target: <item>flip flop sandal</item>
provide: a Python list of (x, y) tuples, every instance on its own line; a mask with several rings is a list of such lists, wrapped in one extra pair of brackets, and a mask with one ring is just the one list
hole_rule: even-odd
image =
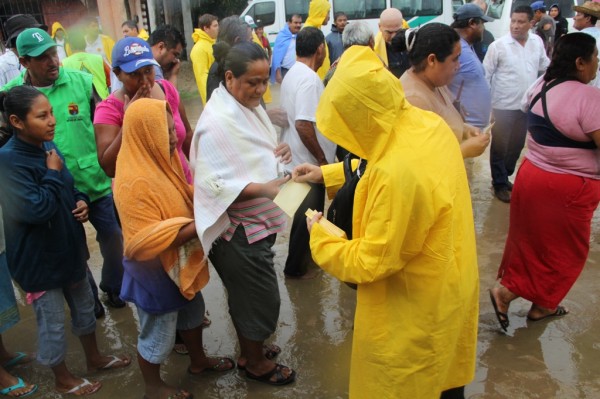
[(180, 389), (179, 391), (174, 394), (169, 395), (167, 399), (193, 399), (193, 394), (184, 390)]
[(495, 312), (498, 321), (502, 329), (506, 332), (509, 325), (509, 321), (508, 316), (507, 314), (499, 311), (496, 301), (494, 297), (491, 289), (489, 290), (488, 290), (491, 302)]
[[(278, 345), (274, 344), (263, 344), (263, 353), (265, 357), (269, 360), (273, 360), (276, 357), (281, 353), (281, 349)], [(240, 365), (239, 360), (236, 367), (240, 370), (245, 370), (245, 365)]]
[(184, 355), (188, 355), (189, 353), (189, 352), (185, 344), (181, 343), (182, 344), (175, 344), (173, 348), (173, 349), (177, 354)]
[[(245, 371), (247, 379), (253, 380), (267, 384), (276, 386), (285, 385), (294, 382), (296, 377), (296, 371), (289, 369), (293, 372), (286, 378), (282, 372), (283, 368), (287, 368), (289, 367), (280, 364), (276, 364), (274, 368), (270, 371), (262, 375), (256, 375), (247, 370)], [(277, 380), (273, 381), (272, 382), (271, 377), (275, 375)]]
[(87, 379), (83, 377), (83, 382), (67, 391), (64, 392), (58, 391), (62, 394), (73, 394), (77, 396), (88, 395), (90, 395), (97, 392), (101, 387), (102, 386), (98, 384), (98, 386), (93, 390), (84, 394), (78, 394), (77, 392), (86, 387), (94, 385), (95, 384), (91, 382)]
[[(107, 356), (112, 358), (112, 360), (110, 361), (105, 365), (97, 369), (98, 371), (116, 369), (126, 367), (131, 363), (131, 361), (127, 359), (122, 359), (114, 355)], [(114, 366), (120, 362), (124, 363), (123, 364), (122, 366)]]
[[(14, 391), (22, 388), (26, 388), (27, 386), (21, 378), (17, 378), (18, 382), (14, 385), (0, 390), (0, 395), (7, 396), (11, 396), (9, 394)], [(25, 397), (32, 394), (37, 391), (38, 387), (37, 385), (33, 385), (32, 389), (30, 391), (17, 396), (12, 396), (10, 397), (14, 397), (18, 398)]]
[(564, 308), (565, 307), (559, 305), (559, 307), (558, 305), (555, 312), (554, 312), (538, 318), (533, 318), (527, 315), (527, 319), (530, 321), (540, 321), (547, 318), (555, 317), (559, 317), (567, 315), (570, 312)]
[[(192, 372), (188, 366), (188, 373), (192, 375), (202, 375), (206, 373), (213, 372), (224, 372), (229, 371), (235, 368), (235, 363), (233, 359), (226, 357), (219, 357), (217, 363), (212, 366), (208, 367), (203, 370), (199, 372)], [(225, 364), (230, 363), (227, 365)]]
[(23, 352), (16, 352), (16, 356), (2, 364), (2, 367), (6, 369), (13, 367), (17, 365), (26, 364), (32, 361), (34, 359), (32, 358), (27, 361), (23, 362), (21, 361), (29, 355)]

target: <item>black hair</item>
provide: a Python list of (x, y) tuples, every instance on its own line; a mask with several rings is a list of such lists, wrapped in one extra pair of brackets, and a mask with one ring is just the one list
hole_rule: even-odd
[(596, 45), (596, 41), (593, 36), (579, 32), (564, 35), (559, 38), (554, 49), (551, 62), (544, 76), (544, 81), (550, 81), (559, 78), (574, 78), (577, 72), (576, 61), (580, 57), (587, 62), (591, 61)]
[(210, 27), (214, 21), (218, 21), (218, 17), (215, 16), (207, 13), (202, 15), (198, 18), (198, 29), (202, 29), (206, 27)]
[(136, 22), (132, 20), (127, 20), (122, 23), (121, 27), (127, 26), (131, 29), (135, 29), (134, 28), (139, 32), (139, 30), (138, 26)]
[(400, 30), (392, 40), (391, 47), (399, 52), (408, 51), (409, 60), (415, 71), (419, 72), (425, 69), (425, 64), (427, 57), (433, 53), (439, 62), (444, 62), (446, 58), (453, 53), (455, 44), (460, 41), (460, 37), (456, 31), (447, 25), (440, 23), (429, 23), (415, 30)]
[(347, 16), (347, 14), (343, 12), (339, 11), (341, 12), (336, 12), (334, 15), (334, 23), (336, 19), (342, 16), (348, 17)]
[(293, 18), (300, 18), (302, 21), (302, 16), (299, 14), (293, 14), (288, 18), (287, 22), (292, 22)]
[(531, 7), (527, 5), (520, 5), (511, 10), (511, 16), (516, 13), (524, 13), (528, 15), (528, 19), (530, 22), (533, 18), (534, 13)]
[(0, 147), (5, 144), (15, 131), (14, 127), (10, 123), (9, 117), (13, 115), (17, 116), (20, 120), (25, 120), (32, 107), (33, 102), (41, 95), (45, 96), (43, 93), (31, 86), (25, 85), (17, 86), (7, 91), (0, 92), (0, 111), (7, 125), (8, 129), (0, 134)]
[(296, 55), (299, 57), (310, 57), (316, 53), (318, 49), (321, 44), (325, 43), (325, 39), (324, 35), (321, 30), (313, 27), (306, 27), (297, 34), (296, 41)]
[(598, 17), (592, 16), (594, 15), (586, 14), (587, 15), (590, 17), (590, 22), (592, 26), (595, 26), (598, 20)]
[(259, 60), (269, 60), (265, 52), (260, 46), (253, 42), (245, 41), (239, 42), (232, 46), (225, 42), (221, 41), (216, 43), (213, 47), (215, 61), (218, 65), (217, 73), (220, 81), (224, 81), (226, 71), (231, 71), (236, 79), (247, 72), (249, 63)]
[(165, 43), (167, 49), (171, 49), (175, 48), (179, 43), (184, 49), (186, 46), (186, 42), (184, 37), (180, 31), (174, 27), (170, 25), (159, 25), (151, 34), (148, 40), (149, 46), (153, 46), (161, 42)]

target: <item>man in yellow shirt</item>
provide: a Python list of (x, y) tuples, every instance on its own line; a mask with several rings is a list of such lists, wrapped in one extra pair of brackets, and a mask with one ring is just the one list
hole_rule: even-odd
[(195, 43), (190, 53), (190, 60), (192, 63), (194, 74), (199, 92), (201, 97), (203, 106), (207, 103), (207, 81), (209, 69), (214, 61), (213, 51), (212, 47), (216, 40), (219, 30), (218, 18), (210, 14), (205, 14), (199, 17), (198, 24), (198, 28), (194, 30), (192, 37)]

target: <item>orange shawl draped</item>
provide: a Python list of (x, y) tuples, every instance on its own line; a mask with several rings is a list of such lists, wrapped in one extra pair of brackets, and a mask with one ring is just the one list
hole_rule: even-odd
[(192, 299), (207, 283), (209, 278), (207, 264), (199, 240), (195, 238), (178, 248), (171, 247), (180, 229), (193, 221), (193, 187), (187, 184), (177, 152), (170, 153), (167, 120), (167, 105), (165, 101), (142, 98), (130, 104), (124, 117), (122, 143), (117, 159), (114, 191), (116, 204), (122, 225), (126, 258), (143, 261), (159, 257), (165, 270), (178, 287), (185, 298)]

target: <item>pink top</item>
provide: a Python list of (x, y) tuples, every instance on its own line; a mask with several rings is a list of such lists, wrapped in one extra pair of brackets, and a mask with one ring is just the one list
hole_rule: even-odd
[[(177, 149), (186, 179), (189, 184), (193, 183), (192, 175), (188, 165), (188, 161), (182, 150), (182, 146), (186, 136), (186, 131), (179, 110), (180, 98), (178, 93), (174, 86), (167, 80), (159, 80), (164, 92), (166, 100), (169, 104), (174, 117), (175, 128), (178, 140), (177, 145)], [(114, 92), (97, 106), (94, 115), (94, 125), (101, 124), (112, 125), (122, 127), (124, 115), (124, 103), (114, 96)]]
[[(593, 141), (589, 134), (600, 129), (600, 89), (575, 81), (567, 81), (554, 87), (549, 90), (546, 97), (549, 116), (554, 126), (566, 136), (574, 140), (583, 141)], [(527, 150), (526, 157), (537, 166), (547, 171), (556, 173), (576, 175), (594, 179), (600, 179), (600, 148), (595, 150), (544, 146), (535, 142), (529, 133), (527, 137)], [(531, 110), (535, 115), (543, 116), (542, 103), (540, 98)], [(527, 93), (529, 101), (540, 91), (543, 80)]]

